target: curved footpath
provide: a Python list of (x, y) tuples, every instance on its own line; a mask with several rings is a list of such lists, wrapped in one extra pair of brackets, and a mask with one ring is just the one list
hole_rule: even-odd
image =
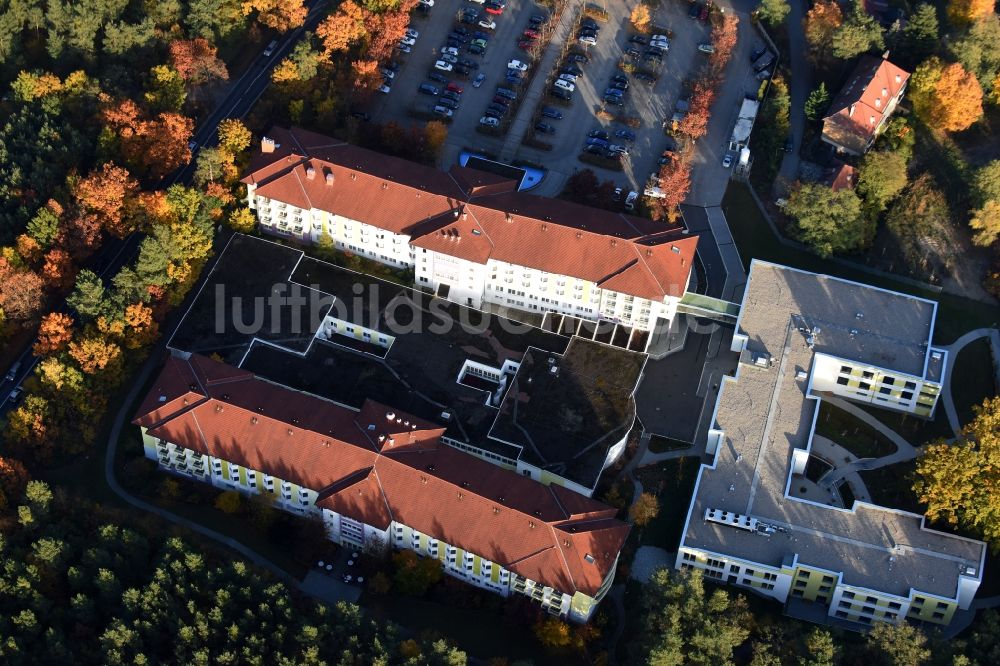
[(949, 345), (943, 346), (948, 352), (944, 377), (944, 382), (946, 390), (942, 391), (942, 398), (950, 427), (956, 437), (960, 436), (962, 428), (959, 420), (950, 389), (950, 383), (956, 359), (960, 351), (969, 344), (986, 336), (990, 342), (994, 366), (995, 384), (1000, 387), (1000, 366), (998, 362), (1000, 358), (1000, 332), (995, 328), (981, 328), (968, 332)]

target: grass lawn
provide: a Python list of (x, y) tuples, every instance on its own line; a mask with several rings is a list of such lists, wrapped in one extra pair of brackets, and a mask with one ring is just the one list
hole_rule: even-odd
[(687, 449), (691, 447), (691, 443), (665, 437), (658, 435), (652, 435), (647, 448), (654, 453), (663, 453), (671, 451)]
[(996, 325), (1000, 320), (1000, 308), (986, 303), (944, 293), (937, 293), (899, 282), (895, 280), (831, 262), (811, 253), (780, 243), (763, 217), (745, 184), (731, 181), (722, 204), (731, 232), (746, 267), (756, 258), (805, 270), (834, 276), (933, 300), (939, 303), (935, 333), (935, 343), (947, 344), (971, 329)]
[(912, 489), (914, 471), (916, 466), (915, 461), (911, 460), (872, 470), (859, 472), (871, 497), (873, 504), (910, 511), (915, 513), (922, 514), (923, 510)]
[(952, 376), (951, 391), (960, 422), (963, 425), (971, 421), (974, 415), (972, 407), (982, 403), (984, 399), (996, 395), (994, 368), (989, 340), (984, 338), (972, 342), (959, 352), (956, 358)]
[(948, 423), (946, 414), (943, 406), (939, 404), (935, 411), (934, 419), (928, 420), (909, 414), (871, 407), (863, 405), (857, 405), (902, 436), (914, 446), (920, 446), (930, 441), (942, 438), (952, 438), (953, 434)]
[(687, 513), (701, 461), (700, 457), (684, 457), (640, 468), (634, 474), (642, 484), (644, 491), (655, 494), (659, 501), (660, 508), (657, 517), (647, 525), (641, 529), (640, 544), (662, 547), (669, 551), (675, 551), (679, 543), (684, 522)]
[(892, 454), (896, 451), (896, 446), (874, 428), (858, 419), (852, 415), (822, 400), (816, 424), (816, 433), (825, 437), (841, 445), (860, 458), (877, 458)]

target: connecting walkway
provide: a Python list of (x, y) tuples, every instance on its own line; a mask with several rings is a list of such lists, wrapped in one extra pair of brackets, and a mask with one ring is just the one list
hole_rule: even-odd
[(950, 384), (956, 359), (960, 351), (969, 344), (981, 338), (988, 338), (991, 347), (994, 369), (994, 378), (995, 386), (1000, 386), (1000, 343), (1000, 331), (995, 328), (980, 328), (969, 332), (963, 335), (950, 345), (940, 347), (948, 351), (943, 383), (945, 387), (941, 397), (951, 429), (956, 437), (960, 436), (962, 428), (953, 399), (950, 388)]

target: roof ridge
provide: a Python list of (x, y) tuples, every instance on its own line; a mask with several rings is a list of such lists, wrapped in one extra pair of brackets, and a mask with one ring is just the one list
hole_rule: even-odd
[(186, 405), (181, 409), (147, 426), (147, 431), (155, 429), (160, 427), (166, 423), (184, 415), (212, 398), (204, 394), (200, 399), (190, 404)]

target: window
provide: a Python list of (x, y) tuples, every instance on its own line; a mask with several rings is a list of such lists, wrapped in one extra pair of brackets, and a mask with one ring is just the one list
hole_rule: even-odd
[(797, 572), (797, 576), (801, 578), (809, 578), (810, 574), (810, 572), (804, 570), (800, 570)]
[(824, 575), (822, 579), (822, 582), (826, 584), (832, 584), (834, 580), (833, 576), (828, 575)]
[(740, 567), (738, 565), (732, 564), (729, 568), (730, 572), (737, 573), (740, 571)]
[(944, 613), (939, 611), (935, 611), (933, 614), (933, 619), (938, 620), (942, 620), (944, 617)]
[(909, 391), (906, 391), (902, 392), (901, 397), (904, 400), (909, 400), (913, 398), (913, 393)]
[(822, 593), (828, 593), (831, 591), (831, 587), (827, 585), (826, 585), (819, 587), (819, 592)]
[(852, 368), (851, 367), (846, 365), (842, 365), (840, 369), (840, 372), (850, 374), (852, 370)]
[(846, 619), (848, 616), (846, 612), (841, 610), (837, 610), (839, 611), (836, 611), (835, 616), (842, 619)]
[(846, 599), (854, 599), (856, 594), (850, 591), (845, 591), (842, 596)]
[(877, 598), (872, 596), (867, 596), (865, 602), (868, 604), (873, 604), (877, 603)]
[(863, 381), (859, 383), (859, 389), (866, 391), (871, 389), (871, 384)]
[(796, 589), (797, 588), (803, 588), (807, 587), (808, 583), (806, 580), (797, 580), (795, 584)]
[(886, 394), (886, 395), (890, 394), (892, 389), (888, 386), (883, 386), (879, 388), (879, 392), (882, 394)]
[(936, 607), (940, 610), (947, 609), (949, 605), (945, 602), (938, 602)]
[(804, 595), (803, 591), (800, 589), (793, 589), (792, 591), (792, 595), (798, 597), (803, 597)]
[(888, 605), (889, 608), (894, 610), (898, 610), (901, 608), (901, 604), (897, 602), (890, 602)]
[(906, 381), (905, 384), (905, 388), (909, 390), (912, 390), (916, 388), (916, 386), (915, 382), (911, 381)]
[(837, 384), (840, 385), (844, 386), (848, 385), (849, 381), (849, 378), (845, 377), (838, 377), (837, 380)]
[(883, 383), (890, 386), (894, 384), (895, 382), (895, 378), (891, 377), (883, 377)]
[(870, 371), (863, 371), (862, 375), (864, 379), (870, 379), (874, 377), (874, 373)]

